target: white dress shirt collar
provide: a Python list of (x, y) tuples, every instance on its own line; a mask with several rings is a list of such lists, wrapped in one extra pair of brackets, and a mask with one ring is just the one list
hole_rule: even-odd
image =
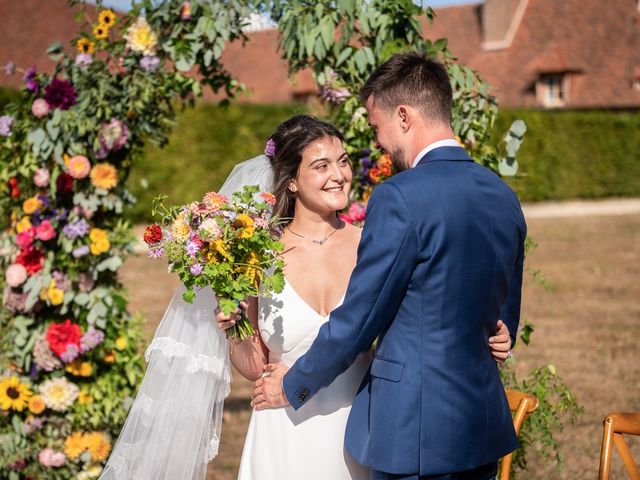
[(429, 152), (437, 148), (442, 147), (460, 147), (460, 143), (455, 139), (447, 139), (438, 141), (430, 144), (420, 151), (414, 160), (411, 168), (414, 168), (425, 155)]

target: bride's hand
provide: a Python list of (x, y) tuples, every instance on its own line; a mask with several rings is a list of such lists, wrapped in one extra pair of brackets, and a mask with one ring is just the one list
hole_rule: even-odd
[(511, 339), (509, 330), (506, 324), (502, 320), (498, 320), (497, 325), (498, 330), (495, 336), (489, 338), (489, 343), (492, 355), (495, 361), (501, 364), (505, 362), (505, 360), (511, 356)]
[(219, 328), (224, 331), (234, 326), (236, 322), (240, 317), (241, 309), (246, 313), (248, 306), (248, 302), (242, 301), (239, 305), (240, 307), (233, 312), (228, 316), (224, 314), (220, 307), (216, 307), (214, 311), (216, 321)]

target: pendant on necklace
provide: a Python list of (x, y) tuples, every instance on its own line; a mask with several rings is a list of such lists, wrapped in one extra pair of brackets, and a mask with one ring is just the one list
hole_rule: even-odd
[(328, 237), (325, 238), (320, 240), (312, 240), (312, 242), (321, 246), (325, 244), (325, 243), (328, 239)]

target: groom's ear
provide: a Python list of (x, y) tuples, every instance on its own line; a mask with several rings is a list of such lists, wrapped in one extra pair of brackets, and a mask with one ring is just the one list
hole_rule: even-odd
[(413, 112), (411, 108), (404, 105), (397, 106), (397, 118), (400, 124), (401, 128), (404, 134), (409, 130), (413, 121)]

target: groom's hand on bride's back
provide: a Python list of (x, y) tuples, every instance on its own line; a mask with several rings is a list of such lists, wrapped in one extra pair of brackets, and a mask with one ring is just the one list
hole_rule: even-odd
[(264, 368), (265, 373), (261, 378), (256, 381), (253, 392), (251, 396), (251, 406), (257, 410), (261, 410), (269, 408), (277, 408), (289, 405), (282, 386), (283, 377), (290, 368), (282, 363), (266, 364)]
[(505, 362), (511, 355), (511, 339), (509, 330), (506, 324), (502, 320), (498, 320), (497, 325), (497, 333), (488, 339), (492, 355), (495, 361), (501, 364)]
[(238, 305), (241, 306), (229, 315), (225, 315), (223, 311), (218, 307), (214, 308), (215, 319), (219, 328), (224, 331), (234, 326), (239, 318), (240, 317), (241, 309), (246, 312), (248, 307), (248, 302), (243, 301)]

